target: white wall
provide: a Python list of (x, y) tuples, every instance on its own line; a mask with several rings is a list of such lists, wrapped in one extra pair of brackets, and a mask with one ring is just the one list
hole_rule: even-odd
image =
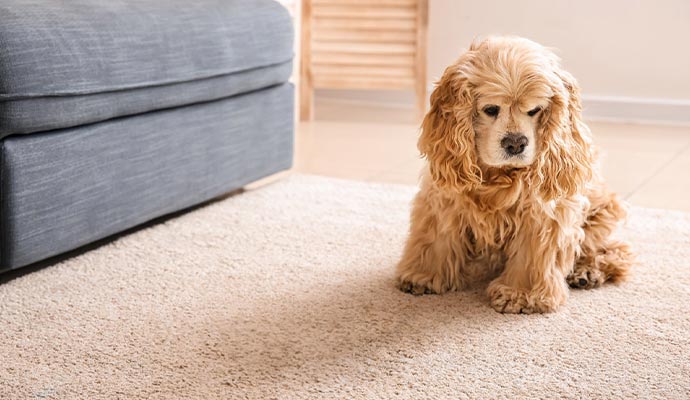
[(631, 121), (660, 121), (690, 124), (690, 0), (528, 0), (516, 1), (504, 0), (482, 1), (458, 0), (430, 0), (429, 71), (431, 81), (438, 78), (447, 64), (455, 60), (474, 38), (495, 34), (511, 34), (523, 36), (556, 49), (565, 67), (579, 80), (584, 98), (585, 114), (591, 118), (617, 119)]
[(430, 77), (439, 77), (446, 65), (453, 61), (475, 36), (485, 36), (489, 34), (514, 34), (526, 37), (548, 46), (557, 48), (566, 68), (579, 80), (584, 93), (589, 95), (663, 99), (690, 100), (690, 0), (582, 0), (578, 1), (556, 0), (527, 0), (517, 1), (503, 0), (481, 1), (457, 0), (430, 0), (429, 65)]

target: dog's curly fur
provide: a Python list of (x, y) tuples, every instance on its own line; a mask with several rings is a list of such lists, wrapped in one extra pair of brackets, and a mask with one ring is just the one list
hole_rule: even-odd
[[(500, 312), (519, 313), (549, 312), (558, 309), (568, 298), (568, 287), (593, 288), (607, 281), (617, 282), (625, 278), (634, 257), (628, 245), (611, 237), (613, 230), (627, 213), (616, 195), (607, 191), (595, 165), (596, 157), (588, 127), (582, 121), (578, 85), (570, 74), (561, 69), (558, 58), (549, 50), (526, 39), (511, 37), (493, 37), (473, 44), (457, 62), (446, 69), (431, 96), (431, 107), (423, 122), (418, 147), (428, 162), (422, 177), (421, 188), (413, 203), (410, 232), (397, 272), (401, 290), (415, 294), (442, 293), (493, 278), (487, 289), (492, 307)], [(493, 149), (508, 132), (529, 129), (531, 151), (512, 160), (492, 159), (490, 150), (478, 149), (480, 141)], [(483, 113), (480, 107), (488, 102), (503, 104), (499, 116)]]

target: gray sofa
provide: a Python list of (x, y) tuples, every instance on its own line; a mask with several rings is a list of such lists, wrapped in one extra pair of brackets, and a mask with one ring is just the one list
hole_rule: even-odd
[(293, 31), (290, 14), (273, 0), (0, 0), (0, 272), (25, 266), (122, 231), (155, 218), (204, 202), (291, 166), (293, 141), (293, 86), (287, 83), (291, 70)]

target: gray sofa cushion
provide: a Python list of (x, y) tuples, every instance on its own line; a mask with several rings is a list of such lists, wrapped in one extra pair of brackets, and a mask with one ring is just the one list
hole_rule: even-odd
[[(244, 78), (242, 91), (255, 90), (287, 79), (284, 66), (292, 59), (293, 30), (290, 15), (281, 5), (271, 0), (75, 0), (65, 1), (43, 0), (0, 0), (0, 122), (0, 135), (32, 132), (94, 122), (130, 113), (148, 111), (154, 105), (162, 108), (218, 98), (217, 90), (204, 99), (199, 88), (189, 88), (190, 82), (204, 81), (201, 87), (215, 79), (228, 84), (222, 77), (254, 70), (277, 74), (270, 79)], [(122, 107), (120, 91), (137, 91), (144, 106)], [(188, 85), (163, 95), (151, 89), (181, 84)], [(89, 100), (63, 98), (99, 94)], [(226, 95), (236, 94), (238, 90), (225, 87)], [(39, 114), (52, 114), (54, 119), (46, 121), (47, 117)], [(85, 100), (89, 106), (81, 108)]]
[(0, 271), (20, 267), (108, 236), (162, 215), (208, 200), (260, 178), (291, 167), (293, 136), (293, 89), (291, 83), (277, 86), (217, 101), (143, 114), (60, 131), (8, 137), (0, 143)]
[(248, 70), (228, 75), (167, 85), (75, 96), (42, 97), (0, 102), (0, 139), (11, 134), (21, 134), (73, 127), (118, 117), (219, 99), (286, 82), (292, 71), (292, 62)]

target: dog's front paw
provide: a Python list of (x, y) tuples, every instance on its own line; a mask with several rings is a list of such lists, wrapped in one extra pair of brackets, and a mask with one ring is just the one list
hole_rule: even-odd
[(434, 294), (433, 290), (425, 285), (416, 284), (410, 281), (401, 281), (399, 285), (399, 289), (405, 293), (409, 293), (415, 295)]
[(587, 289), (591, 289), (599, 287), (605, 282), (607, 278), (601, 270), (584, 264), (578, 264), (570, 275), (565, 279), (571, 288)]
[(494, 310), (503, 313), (511, 313), (518, 314), (522, 313), (527, 314), (531, 314), (537, 312), (535, 309), (528, 304), (526, 293), (516, 290), (509, 290), (506, 289), (495, 292), (491, 297), (491, 305)]
[(432, 278), (422, 275), (412, 274), (412, 275), (399, 277), (398, 282), (399, 282), (398, 286), (401, 291), (415, 295), (434, 294), (441, 294), (449, 290), (448, 285), (443, 284), (443, 281), (437, 278), (432, 277)]
[(488, 293), (491, 299), (491, 305), (494, 310), (503, 313), (524, 314), (543, 313), (553, 311), (557, 308), (557, 304), (547, 301), (543, 301), (532, 295), (528, 292), (520, 289), (516, 289), (502, 284), (491, 284), (488, 289)]

